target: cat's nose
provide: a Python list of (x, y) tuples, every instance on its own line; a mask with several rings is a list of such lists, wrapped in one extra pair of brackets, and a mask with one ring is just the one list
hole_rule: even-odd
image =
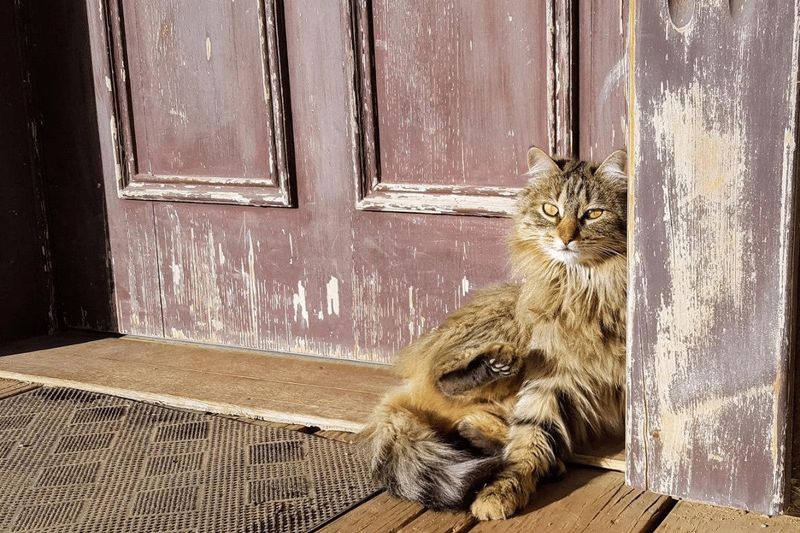
[(566, 218), (557, 226), (557, 231), (559, 238), (566, 248), (570, 242), (576, 240), (578, 229), (577, 221), (571, 218)]

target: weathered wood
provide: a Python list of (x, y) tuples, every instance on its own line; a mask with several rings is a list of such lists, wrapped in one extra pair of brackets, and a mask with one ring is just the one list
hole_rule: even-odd
[[(523, 184), (517, 176), (526, 171), (525, 154), (531, 144), (547, 145), (550, 98), (545, 76), (530, 76), (531, 72), (550, 72), (554, 81), (557, 69), (548, 51), (545, 37), (552, 21), (546, 20), (544, 3), (507, 1), (481, 6), (449, 0), (445, 2), (348, 0), (343, 3), (352, 48), (347, 63), (352, 78), (351, 127), (359, 209), (471, 215), (507, 216), (513, 208), (513, 197)], [(555, 113), (561, 127), (572, 128), (570, 114), (561, 104)], [(559, 94), (571, 93), (569, 78), (560, 79)], [(571, 29), (559, 23), (559, 35)], [(555, 80), (550, 95), (555, 98)]]
[(336, 520), (319, 530), (323, 533), (394, 533), (426, 511), (421, 505), (392, 497), (387, 492), (382, 492), (351, 510)]
[(468, 513), (464, 512), (436, 512), (428, 510), (398, 530), (399, 532), (408, 533), (460, 533), (468, 531), (477, 523), (477, 519)]
[(772, 533), (792, 533), (800, 531), (800, 518), (781, 516), (772, 517), (744, 511), (701, 504), (680, 501), (661, 523), (655, 531), (662, 533), (745, 533), (766, 531)]
[(482, 522), (472, 529), (475, 533), (490, 531), (563, 531), (567, 532), (582, 531), (651, 531), (672, 505), (669, 498), (626, 486), (623, 474), (584, 468), (574, 468), (569, 470), (563, 480), (541, 485), (528, 508), (509, 520), (503, 521)]
[[(235, 123), (246, 132), (263, 117), (264, 106), (241, 99), (236, 106), (218, 110), (230, 121), (197, 120), (187, 132), (180, 113), (202, 118), (215, 106), (203, 105), (212, 85), (223, 95), (250, 93), (260, 75), (255, 67), (235, 76), (215, 62), (233, 43), (246, 49), (248, 58), (263, 47), (256, 40), (257, 11), (241, 29), (232, 23), (258, 3), (237, 2), (219, 22), (228, 32), (209, 26), (206, 14), (222, 8), (217, 1), (173, 10), (175, 2), (108, 2), (111, 11), (122, 5), (129, 66), (110, 69), (105, 27), (118, 24), (98, 4), (87, 0), (91, 33), (98, 130), (105, 179), (109, 247), (113, 265), (114, 307), (119, 318), (115, 331), (235, 346), (391, 363), (394, 353), (463, 303), (474, 289), (507, 279), (506, 220), (459, 216), (431, 217), (421, 213), (366, 212), (357, 209), (355, 185), (370, 177), (354, 161), (353, 148), (362, 144), (355, 127), (354, 88), (369, 76), (356, 78), (351, 1), (329, 2), (302, 0), (275, 3), (285, 39), (278, 38), (279, 56), (285, 54), (285, 80), (291, 80), (290, 127), (284, 131), (294, 152), (292, 173), (297, 183), (297, 209), (263, 209), (183, 202), (119, 200), (116, 165), (127, 162), (115, 151), (112, 125), (117, 103), (110, 91), (130, 84), (133, 133), (146, 126), (150, 141), (134, 134), (138, 159), (152, 161), (154, 176), (252, 176), (240, 171), (239, 132), (228, 131), (233, 148), (190, 156), (182, 147), (191, 140), (217, 139), (223, 125)], [(524, 184), (524, 154), (529, 144), (547, 145), (546, 24), (544, 4), (512, 0), (494, 3), (352, 2), (366, 7), (373, 28), (361, 48), (374, 51), (374, 91), (377, 116), (374, 152), (383, 178), (362, 201), (380, 200), (378, 209), (419, 210), (421, 206), (452, 214), (509, 214), (515, 190)], [(212, 44), (210, 64), (201, 29), (209, 27)], [(179, 150), (184, 156), (183, 167), (172, 165)], [(146, 54), (166, 54), (163, 65)], [(607, 67), (607, 62), (597, 62), (598, 77)], [(247, 168), (254, 173), (265, 168), (254, 163)], [(157, 69), (167, 64), (177, 66), (166, 73)], [(231, 171), (203, 171), (202, 165)], [(127, 137), (120, 122), (116, 135)], [(427, 17), (442, 12), (443, 19)]]
[[(113, 264), (113, 305), (116, 316), (113, 331), (159, 337), (164, 335), (160, 288), (158, 256), (156, 248), (153, 206), (148, 202), (135, 202), (120, 200), (117, 194), (117, 176), (119, 172), (119, 154), (116, 150), (115, 100), (109, 86), (114, 76), (108, 60), (108, 42), (106, 38), (106, 16), (104, 3), (86, 1), (91, 56), (92, 78), (95, 99), (97, 126), (85, 133), (91, 143), (98, 143), (108, 225), (107, 231), (109, 264)], [(95, 174), (91, 171), (74, 175), (57, 175), (60, 181), (75, 179), (93, 179)], [(80, 33), (85, 29), (77, 24), (66, 27), (66, 31)], [(82, 83), (90, 83), (89, 79), (82, 79)], [(70, 218), (80, 215), (72, 212)], [(93, 161), (86, 166), (98, 163)], [(60, 223), (69, 223), (68, 219)]]
[(255, 0), (228, 5), (211, 2), (184, 4), (179, 2), (126, 4), (111, 0), (104, 15), (110, 23), (111, 71), (115, 74), (107, 83), (116, 100), (118, 110), (112, 128), (119, 157), (116, 177), (120, 195), (129, 198), (268, 206), (291, 206), (292, 200), (288, 168), (283, 96), (277, 0)]
[(577, 10), (576, 2), (569, 0), (551, 0), (546, 3), (547, 9), (547, 45), (548, 51), (547, 74), (549, 137), (549, 148), (551, 153), (567, 157), (575, 157), (576, 101), (577, 91), (575, 85), (577, 69), (576, 54), (576, 32), (575, 17)]
[(627, 34), (628, 0), (619, 0), (615, 2), (598, 2), (594, 0), (578, 0), (578, 25), (575, 31), (577, 35), (577, 105), (579, 117), (576, 121), (577, 153), (580, 158), (594, 161), (603, 158), (614, 150), (624, 147), (627, 141), (627, 113), (625, 93), (627, 75), (627, 59), (626, 54)]
[(395, 351), (433, 325), (467, 298), (473, 288), (505, 279), (504, 240), (506, 221), (458, 217), (427, 217), (423, 215), (356, 212), (354, 202), (351, 146), (341, 127), (347, 123), (347, 82), (342, 66), (346, 46), (339, 20), (339, 4), (293, 1), (284, 5), (289, 77), (298, 89), (291, 100), (298, 183), (306, 184), (298, 190), (298, 210), (268, 210), (159, 202), (155, 206), (157, 243), (166, 336), (174, 338), (281, 351), (390, 362)]
[(630, 123), (631, 196), (629, 205), (631, 274), (629, 327), (628, 462), (626, 471), (630, 484), (661, 493), (769, 513), (782, 511), (787, 485), (787, 427), (789, 412), (789, 373), (794, 317), (792, 288), (795, 275), (795, 199), (799, 13), (794, 2), (777, 4), (692, 2), (631, 2), (630, 93)]
[(178, 407), (346, 431), (360, 430), (371, 411), (388, 388), (397, 382), (386, 367), (261, 353), (178, 344), (169, 344), (120, 338), (99, 340), (0, 357), (0, 377), (82, 389)]
[(610, 439), (591, 443), (578, 448), (572, 453), (571, 462), (578, 464), (625, 472), (625, 444), (623, 440)]

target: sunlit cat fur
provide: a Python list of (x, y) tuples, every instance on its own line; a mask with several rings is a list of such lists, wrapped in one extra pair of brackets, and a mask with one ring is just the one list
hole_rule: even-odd
[(600, 165), (568, 160), (555, 161), (535, 147), (528, 153), (529, 181), (518, 202), (510, 243), (513, 266), (521, 282), (489, 289), (477, 294), (471, 302), (454, 313), (440, 326), (401, 351), (397, 368), (405, 383), (384, 398), (364, 433), (370, 449), (372, 470), (393, 494), (436, 508), (467, 508), (481, 520), (506, 518), (527, 504), (541, 478), (564, 471), (563, 458), (575, 444), (602, 433), (618, 434), (623, 429), (627, 261), (626, 256), (626, 179), (624, 151), (615, 151)]

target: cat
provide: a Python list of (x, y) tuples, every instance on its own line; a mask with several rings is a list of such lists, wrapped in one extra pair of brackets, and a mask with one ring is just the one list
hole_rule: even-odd
[(621, 434), (624, 424), (626, 298), (627, 284), (626, 227), (627, 180), (625, 151), (615, 151), (599, 165), (575, 160), (555, 160), (535, 146), (528, 151), (528, 183), (518, 199), (510, 240), (511, 262), (520, 281), (482, 291), (439, 326), (399, 352), (396, 370), (405, 381), (382, 400), (362, 434), (368, 447), (372, 472), (395, 496), (420, 502), (433, 509), (468, 508), (478, 520), (504, 519), (527, 505), (540, 479), (565, 472), (564, 460), (574, 445), (601, 434)]

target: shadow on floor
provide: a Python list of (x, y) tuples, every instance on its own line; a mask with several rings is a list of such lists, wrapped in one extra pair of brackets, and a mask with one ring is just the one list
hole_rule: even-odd
[(0, 357), (31, 352), (58, 348), (60, 347), (91, 342), (108, 338), (117, 338), (121, 336), (114, 334), (74, 330), (68, 330), (64, 331), (60, 331), (52, 335), (34, 337), (22, 340), (13, 341), (5, 343), (0, 343)]

